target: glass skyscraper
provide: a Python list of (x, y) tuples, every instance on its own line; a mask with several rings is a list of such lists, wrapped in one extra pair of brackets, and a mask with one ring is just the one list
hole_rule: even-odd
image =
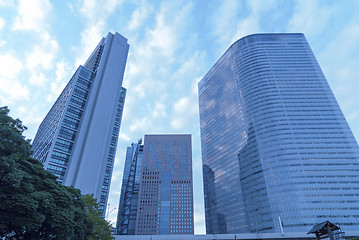
[(167, 135), (145, 135), (144, 141), (144, 145), (141, 145), (141, 141), (137, 144), (132, 144), (127, 150), (120, 200), (117, 223), (117, 233), (123, 235), (182, 235), (194, 233), (193, 210), (192, 156), (191, 135), (187, 134), (169, 134)]
[(131, 147), (127, 147), (124, 171), (123, 176), (121, 192), (119, 206), (116, 228), (116, 233), (119, 235), (134, 235), (135, 233), (136, 222), (138, 202), (138, 198), (141, 175), (141, 168), (143, 153), (143, 149), (142, 140), (139, 140), (137, 144), (132, 142)]
[(231, 46), (198, 84), (205, 202), (206, 228), (208, 234), (217, 233), (307, 232), (315, 224), (328, 220), (334, 223), (339, 223), (343, 231), (351, 231), (359, 228), (359, 150), (358, 145), (307, 41), (303, 34), (255, 34), (240, 39)]
[(129, 47), (127, 39), (117, 33), (113, 34), (109, 33), (106, 37), (102, 39), (84, 65), (78, 68), (40, 125), (32, 145), (33, 157), (39, 160), (44, 164), (44, 168), (58, 177), (58, 181), (66, 185), (71, 185), (81, 190), (82, 194), (93, 194), (99, 202), (102, 215), (104, 215), (107, 200), (116, 148), (126, 93), (126, 89), (122, 87), (122, 83)]

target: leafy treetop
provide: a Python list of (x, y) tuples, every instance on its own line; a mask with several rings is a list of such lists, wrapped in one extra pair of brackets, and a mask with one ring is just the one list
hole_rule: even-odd
[(6, 107), (0, 107), (0, 211), (1, 215), (0, 220), (0, 238), (12, 239), (112, 239), (109, 224), (99, 216), (97, 201), (91, 196), (82, 196), (80, 190), (73, 188), (75, 187), (61, 185), (57, 180), (56, 176), (44, 170), (41, 162), (35, 159), (31, 158), (31, 146), (28, 139), (27, 141), (22, 134), (26, 128), (19, 119), (12, 119), (8, 114), (10, 110)]

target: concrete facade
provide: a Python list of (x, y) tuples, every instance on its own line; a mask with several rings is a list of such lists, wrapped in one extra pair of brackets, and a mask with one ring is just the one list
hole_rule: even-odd
[(141, 178), (138, 202), (136, 229), (135, 235), (171, 235), (194, 234), (193, 205), (192, 157), (191, 135), (187, 134), (169, 134), (167, 135), (145, 135), (144, 142), (143, 158), (141, 170)]
[(79, 67), (41, 124), (33, 142), (33, 157), (43, 162), (44, 168), (57, 176), (59, 181), (66, 185), (71, 185), (81, 190), (82, 194), (93, 194), (99, 202), (103, 217), (106, 209), (108, 194), (110, 186), (113, 165), (116, 149), (126, 91), (122, 86), (123, 79), (129, 46), (126, 38), (117, 33), (110, 33), (102, 39), (84, 65)]

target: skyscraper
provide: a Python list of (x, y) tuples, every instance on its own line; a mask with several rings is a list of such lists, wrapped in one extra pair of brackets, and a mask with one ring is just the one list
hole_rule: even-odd
[(359, 226), (359, 150), (358, 145), (332, 92), (303, 34), (255, 34), (240, 39), (229, 48), (199, 83), (199, 101), (206, 218), (207, 233), (285, 232), (299, 232), (308, 231), (313, 225), (328, 220), (335, 223), (339, 223), (344, 231), (356, 230)]
[[(117, 224), (118, 234), (155, 235), (163, 235), (194, 234), (193, 211), (193, 195), (191, 135), (185, 134), (183, 135), (145, 135), (144, 146), (139, 143), (127, 148), (126, 158)], [(137, 206), (137, 216), (134, 218), (135, 211), (135, 206)], [(136, 219), (136, 227), (133, 226), (133, 219)], [(140, 180), (137, 178), (140, 171)], [(136, 185), (139, 184), (139, 190)]]
[(136, 230), (136, 234), (141, 235), (158, 234), (162, 235), (187, 234), (194, 234), (193, 215), (193, 193), (192, 170), (192, 158), (191, 135), (145, 135), (144, 142), (144, 148), (139, 195)]
[(117, 33), (113, 34), (109, 33), (106, 37), (102, 39), (84, 65), (78, 68), (40, 125), (32, 146), (33, 152), (33, 157), (39, 160), (44, 164), (44, 168), (58, 177), (59, 182), (79, 188), (83, 194), (92, 194), (99, 201), (101, 213), (105, 212), (113, 165), (126, 91), (122, 86), (122, 82), (129, 48), (126, 38)]
[(124, 171), (123, 176), (121, 192), (118, 213), (116, 228), (116, 233), (119, 235), (134, 235), (135, 233), (136, 222), (138, 202), (139, 189), (141, 176), (141, 168), (143, 153), (143, 149), (142, 140), (139, 140), (137, 144), (133, 143), (132, 142), (131, 147), (127, 147)]

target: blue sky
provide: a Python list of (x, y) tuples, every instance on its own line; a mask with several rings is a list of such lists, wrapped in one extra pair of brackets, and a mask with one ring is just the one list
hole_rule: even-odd
[(26, 136), (32, 140), (40, 123), (77, 67), (84, 62), (102, 37), (109, 32), (118, 32), (127, 38), (130, 45), (130, 50), (123, 85), (128, 89), (111, 188), (109, 213), (108, 218), (114, 223), (116, 218), (126, 146), (149, 133), (192, 133), (193, 154), (195, 217), (195, 233), (205, 233), (200, 146), (197, 83), (234, 41), (246, 35), (261, 32), (301, 32), (305, 34), (349, 123), (357, 139), (359, 138), (359, 13), (359, 1), (355, 0), (242, 0), (217, 0), (157, 1), (131, 0), (127, 1), (107, 0), (98, 1), (94, 0), (59, 1), (37, 0), (0, 0), (0, 106), (9, 106), (12, 117), (19, 117), (28, 128)]

